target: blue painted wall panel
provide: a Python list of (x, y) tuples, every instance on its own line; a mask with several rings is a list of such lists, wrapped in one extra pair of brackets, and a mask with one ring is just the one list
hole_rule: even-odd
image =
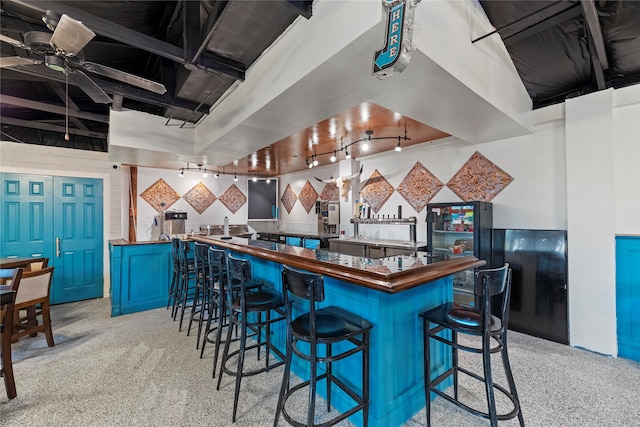
[(638, 307), (640, 307), (640, 236), (617, 236), (616, 241), (616, 299), (618, 339), (618, 356), (640, 361), (640, 319), (637, 314)]

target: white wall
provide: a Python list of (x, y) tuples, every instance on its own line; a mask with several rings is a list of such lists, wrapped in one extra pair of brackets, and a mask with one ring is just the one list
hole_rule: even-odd
[(104, 261), (104, 297), (109, 296), (110, 286), (108, 240), (122, 238), (123, 220), (121, 213), (121, 168), (113, 169), (114, 164), (107, 161), (107, 153), (77, 150), (4, 141), (0, 141), (0, 171), (8, 173), (36, 174), (41, 175), (98, 178), (103, 180), (104, 232), (105, 241), (103, 249)]
[[(570, 339), (571, 345), (610, 355), (617, 355), (615, 299), (615, 234), (640, 234), (640, 97), (640, 85), (620, 89), (604, 91), (570, 100), (566, 103), (534, 111), (534, 129), (530, 135), (472, 145), (462, 141), (451, 141), (445, 144), (427, 143), (407, 148), (400, 153), (390, 152), (358, 159), (363, 166), (362, 184), (377, 168), (395, 189), (415, 163), (419, 161), (445, 184), (476, 150), (514, 177), (514, 181), (494, 199), (494, 228), (568, 229), (569, 282), (568, 286)], [(425, 238), (425, 211), (417, 212), (395, 191), (379, 213), (394, 215), (399, 204), (403, 206), (403, 216), (418, 215), (418, 241)], [(406, 239), (407, 230), (400, 226), (360, 226), (360, 233), (365, 236), (387, 239)], [(298, 193), (305, 180), (315, 175), (331, 175), (314, 169), (285, 177)], [(459, 201), (458, 197), (445, 186), (431, 201), (436, 202)], [(294, 209), (293, 215), (282, 217), (286, 221), (301, 221), (306, 217)], [(350, 234), (353, 226), (341, 224)], [(350, 209), (351, 198), (349, 204), (342, 204), (341, 209)], [(283, 179), (282, 192), (287, 185)]]
[[(238, 182), (234, 181), (233, 175), (220, 175), (217, 179), (212, 172), (205, 179), (200, 172), (190, 171), (185, 171), (183, 179), (179, 177), (177, 170), (138, 167), (138, 175), (137, 187), (138, 191), (137, 202), (137, 241), (144, 241), (149, 240), (151, 235), (151, 227), (154, 217), (158, 212), (139, 195), (161, 178), (180, 194), (180, 199), (166, 209), (171, 210), (186, 211), (188, 219), (185, 223), (185, 232), (194, 231), (198, 232), (201, 225), (223, 225), (225, 216), (229, 218), (229, 224), (246, 224), (248, 215), (246, 203), (234, 214), (217, 199), (234, 183), (247, 197), (247, 177), (238, 176)], [(217, 198), (213, 204), (200, 215), (182, 196), (200, 182), (203, 182), (207, 187)]]

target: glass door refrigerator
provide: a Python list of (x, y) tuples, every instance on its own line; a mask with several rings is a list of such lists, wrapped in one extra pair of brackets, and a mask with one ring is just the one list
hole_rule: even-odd
[[(486, 265), (482, 268), (488, 268), (492, 267), (491, 253), (492, 203), (475, 201), (473, 202), (443, 203), (432, 203), (427, 205), (427, 235), (428, 249), (434, 257), (436, 261), (472, 255), (479, 259), (486, 260)], [(455, 273), (453, 277), (454, 301), (467, 304), (474, 304), (474, 294), (475, 280), (474, 269)]]

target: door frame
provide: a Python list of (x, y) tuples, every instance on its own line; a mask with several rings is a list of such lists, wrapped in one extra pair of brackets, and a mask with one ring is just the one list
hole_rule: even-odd
[(103, 216), (103, 285), (103, 298), (110, 298), (111, 294), (110, 289), (110, 273), (109, 250), (108, 244), (111, 234), (111, 201), (112, 179), (122, 179), (122, 171), (120, 167), (116, 169), (112, 167), (113, 163), (105, 161), (105, 170), (112, 173), (101, 173), (85, 171), (65, 170), (64, 171), (48, 169), (37, 169), (14, 167), (2, 166), (2, 172), (7, 173), (37, 175), (66, 177), (83, 178), (95, 178), (103, 180), (103, 194), (102, 201), (105, 214)]

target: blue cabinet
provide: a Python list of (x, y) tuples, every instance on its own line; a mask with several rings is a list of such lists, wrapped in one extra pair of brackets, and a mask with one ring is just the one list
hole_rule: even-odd
[(616, 241), (616, 299), (618, 346), (618, 356), (640, 361), (640, 320), (636, 313), (640, 305), (640, 236), (617, 236)]
[(286, 244), (292, 246), (298, 246), (298, 247), (302, 246), (302, 240), (300, 237), (290, 236), (286, 236)]
[(320, 247), (320, 239), (306, 238), (304, 240), (304, 246), (305, 248), (314, 249), (319, 249)]

